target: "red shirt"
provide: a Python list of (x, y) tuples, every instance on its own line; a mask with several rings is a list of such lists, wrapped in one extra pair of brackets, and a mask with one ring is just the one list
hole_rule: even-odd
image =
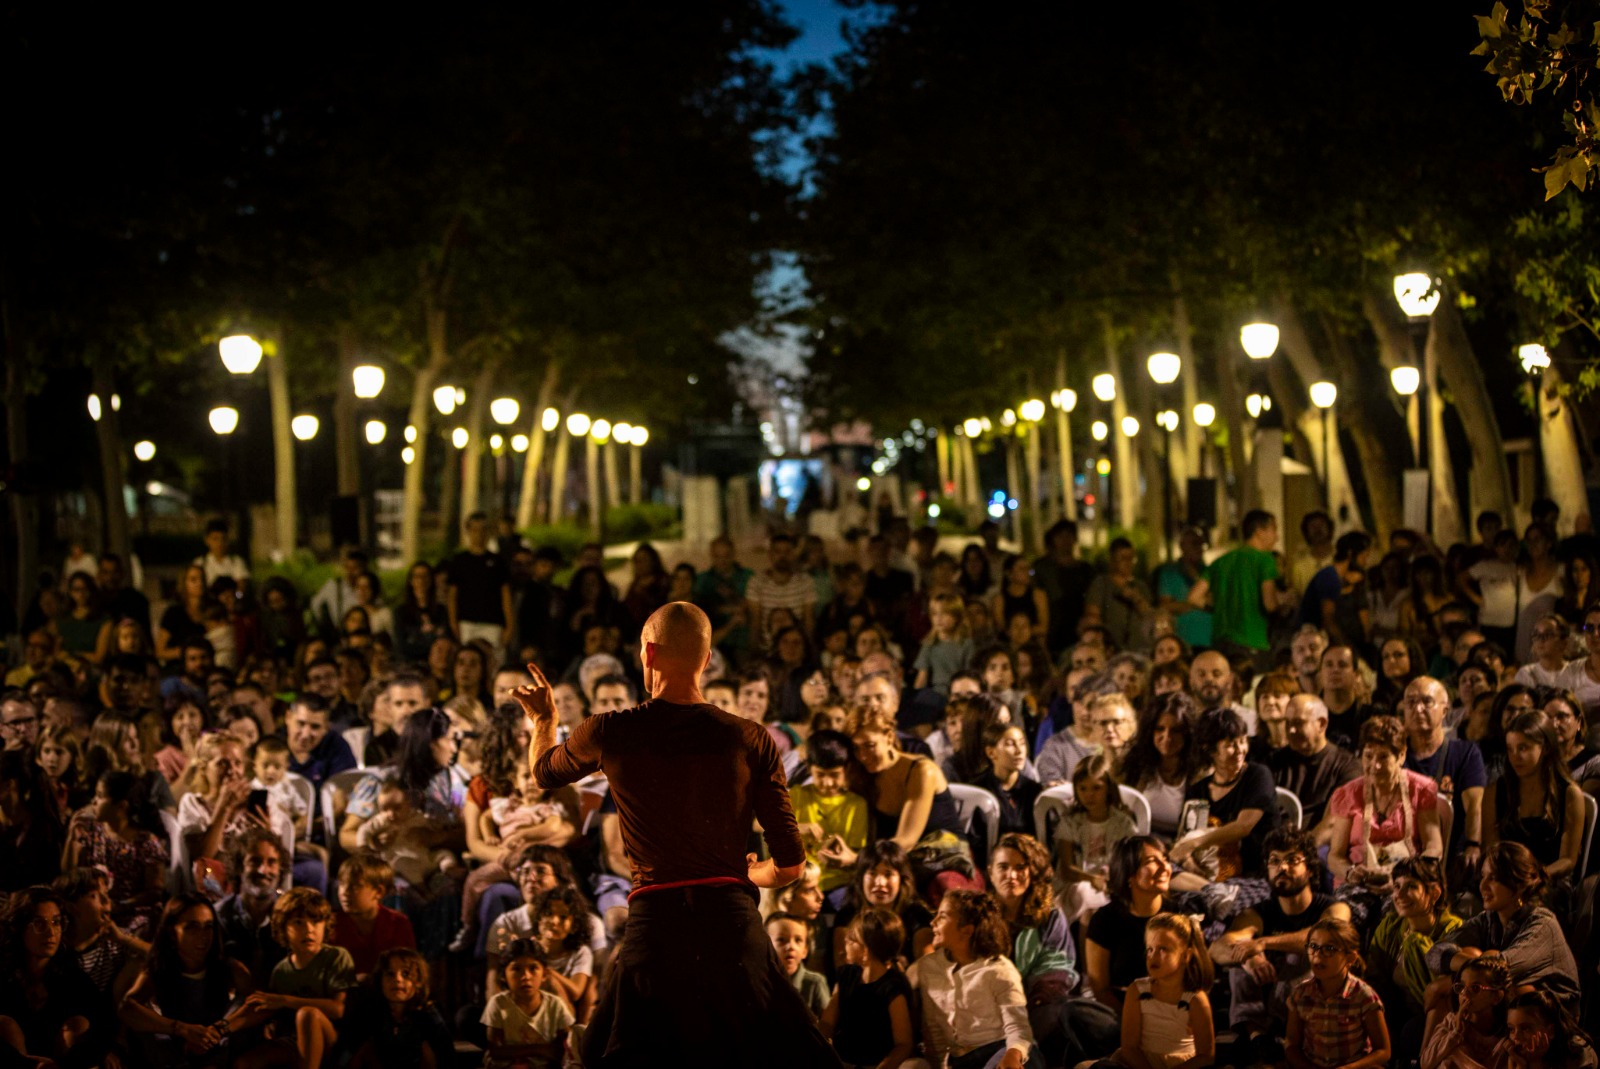
[(353, 959), (357, 974), (364, 976), (374, 972), (381, 951), (398, 947), (416, 949), (416, 942), (411, 922), (403, 913), (380, 905), (371, 932), (363, 936), (351, 915), (341, 911), (334, 914), (332, 929), (327, 941), (348, 951)]

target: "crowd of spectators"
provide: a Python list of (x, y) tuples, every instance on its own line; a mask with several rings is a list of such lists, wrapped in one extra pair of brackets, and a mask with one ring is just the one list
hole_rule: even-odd
[(1558, 540), (1548, 503), (1519, 537), (1485, 514), (1476, 541), (1441, 551), (1417, 532), (1396, 531), (1376, 564), (1373, 539), (1314, 512), (1301, 523), (1304, 550), (1285, 560), (1274, 516), (1247, 513), (1238, 545), (1218, 554), (1185, 529), (1175, 559), (1141, 577), (1136, 546), (1118, 537), (1092, 565), (1073, 522), (1056, 524), (1039, 559), (1003, 552), (993, 524), (953, 555), (934, 531), (893, 517), (845, 547), (772, 532), (757, 570), (719, 538), (703, 571), (640, 543), (615, 586), (595, 545), (570, 561), (474, 514), (455, 557), (411, 565), (394, 605), (359, 550), (317, 591), (275, 577), (256, 584), (219, 522), (159, 613), (124, 578), (124, 561), (75, 552), (26, 613), (0, 711), (0, 1065), (456, 1065), (462, 1043), (496, 1066), (569, 1064), (627, 924), (630, 869), (604, 776), (544, 792), (528, 771), (529, 722), (511, 696), (536, 661), (554, 683), (562, 730), (641, 700), (636, 635), (667, 600), (695, 601), (712, 619), (715, 648), (701, 682), (708, 703), (766, 725), (782, 756), (808, 861), (804, 877), (761, 901), (775, 955), (847, 1066), (1266, 1066), (1592, 1067), (1597, 959), (1592, 843), (1600, 778), (1600, 604), (1591, 539)]

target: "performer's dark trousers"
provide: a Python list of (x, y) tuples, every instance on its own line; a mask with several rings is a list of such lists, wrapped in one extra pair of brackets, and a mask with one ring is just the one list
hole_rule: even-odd
[(630, 1069), (635, 1066), (689, 1065), (710, 1068), (751, 1066), (836, 1069), (841, 1065), (781, 967), (761, 923), (753, 889), (735, 885), (676, 888), (637, 894), (631, 900), (624, 941), (612, 964), (581, 1048), (586, 1069)]

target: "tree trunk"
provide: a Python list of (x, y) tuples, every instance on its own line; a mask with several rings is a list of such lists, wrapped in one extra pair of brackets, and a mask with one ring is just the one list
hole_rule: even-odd
[(1133, 463), (1132, 443), (1122, 432), (1123, 419), (1128, 415), (1127, 384), (1122, 377), (1114, 325), (1107, 315), (1102, 321), (1102, 336), (1106, 369), (1113, 377), (1116, 387), (1108, 436), (1112, 444), (1117, 523), (1124, 529), (1131, 529), (1139, 520), (1138, 475)]
[[(559, 524), (565, 517), (565, 498), (570, 464), (571, 434), (566, 430), (564, 418), (555, 432), (556, 442), (551, 472), (550, 506), (548, 516), (548, 523)], [(576, 391), (569, 391), (560, 407), (564, 413), (571, 413), (577, 396)]]
[[(527, 528), (535, 521), (538, 492), (539, 473), (543, 462), (547, 434), (542, 427), (543, 413), (552, 403), (559, 378), (560, 362), (559, 357), (551, 356), (547, 362), (531, 415), (528, 432), (530, 444), (523, 469), (516, 522), (518, 528)], [(556, 433), (562, 433), (558, 425)]]
[(1218, 527), (1225, 531), (1260, 499), (1255, 481), (1251, 476), (1246, 456), (1246, 415), (1239, 380), (1240, 370), (1233, 352), (1225, 347), (1215, 354), (1214, 381), (1218, 388), (1218, 414), (1227, 431), (1226, 451), (1227, 471), (1217, 471), (1218, 483), (1225, 487), (1231, 474), (1234, 488), (1233, 495), (1224, 495), (1224, 500), (1232, 499), (1237, 516), (1220, 515)]
[(496, 352), (486, 356), (470, 390), (467, 425), (468, 439), (466, 448), (461, 451), (462, 475), (460, 501), (460, 516), (463, 522), (480, 508), (482, 473), (482, 462), (486, 445), (484, 425), (501, 357)]
[(1464, 425), (1471, 430), (1468, 436), (1472, 459), (1469, 508), (1473, 516), (1484, 510), (1498, 511), (1504, 518), (1512, 515), (1512, 496), (1509, 470), (1502, 436), (1480, 365), (1464, 329), (1459, 310), (1448, 292), (1431, 318), (1431, 332), (1439, 369)]
[[(1077, 517), (1075, 490), (1075, 470), (1070, 425), (1070, 415), (1064, 407), (1056, 407), (1056, 439), (1061, 487), (1061, 518), (1075, 521)], [(1067, 389), (1065, 351), (1059, 351), (1057, 360), (1055, 382), (1057, 391)]]
[[(428, 358), (415, 374), (408, 411), (408, 424), (416, 429), (416, 440), (412, 445), (415, 456), (404, 472), (401, 535), (401, 557), (408, 563), (420, 558), (420, 526), (424, 503), (424, 484), (428, 449), (433, 437), (430, 428), (430, 409), (433, 391), (448, 364), (447, 329), (447, 313), (432, 300), (424, 298), (424, 320)], [(441, 511), (449, 512), (446, 498), (441, 500)], [(451, 533), (448, 528), (444, 531), (446, 543), (450, 543)]]
[(1538, 394), (1538, 430), (1545, 475), (1545, 493), (1560, 507), (1561, 525), (1560, 535), (1571, 534), (1578, 517), (1589, 512), (1580, 445), (1574, 413), (1568, 399), (1561, 393), (1562, 377), (1558, 367), (1552, 366), (1543, 373)]
[[(1363, 399), (1363, 378), (1335, 360), (1320, 360), (1302, 320), (1289, 301), (1279, 298), (1273, 313), (1280, 328), (1280, 348), (1299, 381), (1292, 389), (1283, 374), (1283, 388), (1276, 391), (1286, 426), (1294, 427), (1303, 440), (1324, 487), (1328, 511), (1335, 520), (1336, 531), (1365, 525), (1348, 470), (1349, 459), (1344, 455), (1338, 430), (1341, 418), (1346, 427), (1359, 422)], [(1307, 404), (1309, 384), (1321, 380), (1331, 381), (1339, 388), (1331, 435), (1326, 433), (1321, 411)], [(1369, 485), (1374, 475), (1389, 481), (1389, 473), (1367, 471)], [(1324, 456), (1325, 441), (1330, 454)]]
[(125, 463), (119, 413), (111, 402), (116, 387), (108, 370), (98, 367), (93, 374), (93, 389), (101, 398), (102, 416), (95, 424), (101, 460), (104, 531), (103, 549), (117, 554), (127, 562), (130, 548), (128, 517), (123, 489), (125, 484)]
[(1192, 413), (1199, 399), (1198, 394), (1199, 369), (1195, 357), (1192, 326), (1180, 285), (1174, 275), (1172, 283), (1175, 295), (1173, 301), (1173, 326), (1178, 354), (1182, 361), (1182, 408), (1180, 412), (1182, 464), (1176, 471), (1198, 471), (1201, 443), (1201, 429), (1192, 421)]
[(616, 508), (622, 504), (622, 489), (619, 464), (618, 450), (625, 447), (616, 442), (615, 438), (611, 438), (602, 446), (605, 475), (605, 507)]
[(339, 369), (336, 381), (333, 409), (336, 457), (336, 489), (340, 496), (358, 495), (360, 491), (360, 473), (354, 396), (351, 373), (356, 363), (356, 341), (353, 329), (349, 324), (340, 324), (337, 334)]
[(1463, 540), (1464, 530), (1453, 461), (1449, 450), (1443, 422), (1444, 404), (1439, 387), (1437, 334), (1431, 323), (1424, 350), (1424, 382), (1428, 385), (1423, 430), (1430, 443), (1428, 454), (1430, 477), (1431, 534), (1438, 545), (1447, 546)]
[(292, 416), (283, 336), (281, 330), (269, 346), (266, 355), (274, 463), (274, 494), (277, 531), (278, 560), (287, 559), (298, 546), (298, 517), (297, 472), (291, 424)]

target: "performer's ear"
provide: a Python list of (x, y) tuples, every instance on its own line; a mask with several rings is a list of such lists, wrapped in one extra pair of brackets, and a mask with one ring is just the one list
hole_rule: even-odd
[(654, 669), (658, 648), (656, 643), (650, 641), (646, 641), (642, 644), (641, 655), (641, 659), (645, 667), (650, 669)]

